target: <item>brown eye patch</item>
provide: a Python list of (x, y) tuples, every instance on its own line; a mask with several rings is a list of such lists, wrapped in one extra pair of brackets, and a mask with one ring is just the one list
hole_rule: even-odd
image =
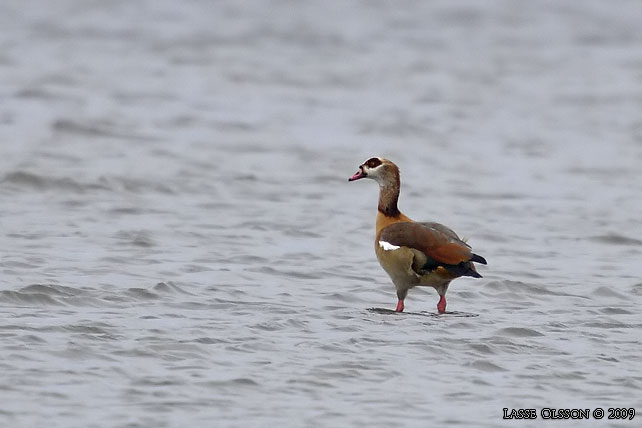
[(377, 158), (372, 158), (366, 161), (366, 165), (370, 168), (375, 168), (379, 166), (382, 162)]

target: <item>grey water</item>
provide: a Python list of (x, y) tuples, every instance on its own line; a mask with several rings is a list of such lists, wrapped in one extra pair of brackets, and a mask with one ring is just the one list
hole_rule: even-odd
[[(407, 427), (638, 426), (642, 415), (642, 53), (642, 10), (638, 1), (382, 1), (312, 2), (251, 0), (234, 2), (125, 0), (0, 2), (0, 427), (303, 427), (402, 426)], [(402, 172), (401, 210), (416, 220), (442, 222), (457, 231), (490, 263), (479, 268), (484, 279), (461, 278), (451, 284), (447, 314), (437, 316), (435, 291), (414, 288), (406, 300), (407, 313), (395, 314), (395, 289), (375, 259), (373, 247), (377, 186), (371, 181), (346, 182), (362, 161), (377, 154), (397, 162)], [(542, 420), (540, 409), (610, 408), (636, 408), (634, 420)], [(503, 409), (537, 408), (538, 420), (503, 420)]]

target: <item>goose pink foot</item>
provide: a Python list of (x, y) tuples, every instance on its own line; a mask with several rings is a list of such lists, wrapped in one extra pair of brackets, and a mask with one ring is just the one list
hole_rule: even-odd
[(395, 310), (397, 312), (403, 312), (404, 308), (404, 304), (403, 300), (399, 299), (398, 302), (397, 306)]
[(446, 301), (445, 296), (440, 296), (440, 299), (437, 305), (438, 312), (443, 314), (444, 313), (446, 312)]

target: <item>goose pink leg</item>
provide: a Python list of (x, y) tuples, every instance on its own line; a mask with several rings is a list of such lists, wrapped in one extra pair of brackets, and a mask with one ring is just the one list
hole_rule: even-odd
[(445, 296), (440, 296), (440, 299), (437, 305), (438, 312), (443, 314), (444, 313), (446, 312), (446, 301)]
[(397, 312), (403, 312), (404, 308), (404, 301), (400, 299), (399, 298), (397, 306), (395, 310)]

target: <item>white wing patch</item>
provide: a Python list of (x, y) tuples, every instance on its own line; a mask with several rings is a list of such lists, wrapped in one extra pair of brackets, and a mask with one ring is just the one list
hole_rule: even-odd
[(379, 243), (380, 247), (382, 247), (385, 251), (389, 251), (396, 250), (400, 248), (400, 246), (397, 246), (390, 243), (389, 242), (380, 240)]

